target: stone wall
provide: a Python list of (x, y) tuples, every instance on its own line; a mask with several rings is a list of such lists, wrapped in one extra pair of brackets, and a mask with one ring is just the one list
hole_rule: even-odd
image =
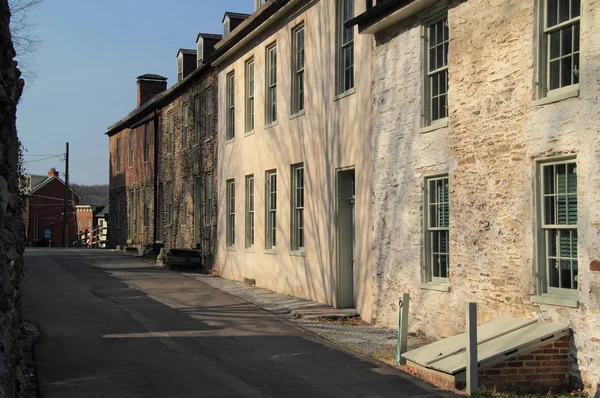
[(13, 59), (15, 55), (9, 30), (9, 21), (10, 17), (8, 5), (5, 0), (0, 0), (0, 397), (18, 397), (22, 395), (21, 387), (22, 381), (20, 344), (21, 328), (21, 304), (19, 296), (19, 285), (21, 281), (23, 270), (24, 233), (23, 208), (18, 186), (19, 164), (19, 142), (16, 132), (16, 109), (23, 87), (23, 81)]
[[(533, 0), (481, 0), (441, 2), (379, 34), (374, 39), (373, 78), (372, 171), (374, 286), (374, 323), (396, 327), (398, 298), (404, 291), (411, 294), (410, 329), (436, 339), (464, 331), (464, 305), (467, 300), (479, 302), (479, 322), (487, 322), (503, 314), (567, 324), (573, 331), (569, 361), (569, 374), (594, 392), (600, 382), (600, 274), (593, 265), (600, 257), (600, 159), (598, 126), (600, 121), (600, 2), (596, 0), (581, 1), (581, 50), (580, 95), (545, 105), (534, 105), (536, 65), (535, 4)], [(535, 160), (556, 155), (576, 156), (578, 187), (578, 256), (579, 270), (577, 307), (533, 303), (531, 297), (538, 292), (536, 248)], [(449, 115), (447, 127), (427, 132), (420, 130), (422, 102), (422, 20), (442, 11), (447, 6), (450, 36), (449, 57)], [(448, 172), (450, 183), (450, 264), (449, 291), (423, 289), (423, 198), (424, 176)]]

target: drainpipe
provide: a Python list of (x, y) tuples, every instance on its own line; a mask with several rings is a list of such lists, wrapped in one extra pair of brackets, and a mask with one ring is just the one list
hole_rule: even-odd
[(154, 179), (153, 209), (153, 243), (157, 242), (158, 234), (157, 226), (158, 216), (159, 210), (157, 205), (158, 201), (158, 169), (159, 171), (158, 163), (159, 155), (158, 157), (159, 143), (159, 114), (157, 110), (155, 110), (153, 119), (154, 123), (154, 163), (153, 167)]

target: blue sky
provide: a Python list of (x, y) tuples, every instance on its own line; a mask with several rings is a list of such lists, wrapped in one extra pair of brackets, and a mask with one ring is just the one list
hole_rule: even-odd
[(169, 87), (176, 82), (176, 56), (178, 48), (194, 48), (198, 32), (220, 33), (222, 17), (225, 11), (252, 13), (254, 0), (220, 0), (216, 2), (203, 0), (106, 0), (102, 1), (62, 0), (45, 0), (29, 17), (38, 26), (35, 30), (42, 42), (36, 54), (34, 67), (39, 75), (33, 83), (27, 84), (18, 109), (17, 131), (25, 149), (26, 173), (44, 174), (53, 166), (63, 173), (65, 164), (58, 158), (44, 160), (43, 155), (64, 154), (65, 142), (70, 142), (70, 181), (79, 184), (108, 184), (108, 138), (105, 134), (107, 127), (129, 113), (136, 105), (136, 77), (145, 73), (155, 73), (168, 77)]

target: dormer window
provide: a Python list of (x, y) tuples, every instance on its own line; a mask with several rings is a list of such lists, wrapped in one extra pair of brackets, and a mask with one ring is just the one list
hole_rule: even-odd
[(230, 32), (230, 23), (228, 19), (226, 19), (223, 23), (223, 36), (225, 36), (229, 34)]
[(184, 80), (183, 79), (183, 55), (181, 55), (178, 57), (177, 64), (177, 69), (178, 81)]
[(255, 10), (259, 9), (261, 7), (265, 4), (266, 0), (255, 0)]
[(197, 43), (197, 66), (200, 67), (203, 61), (204, 55), (204, 49), (203, 40), (201, 39), (199, 39)]

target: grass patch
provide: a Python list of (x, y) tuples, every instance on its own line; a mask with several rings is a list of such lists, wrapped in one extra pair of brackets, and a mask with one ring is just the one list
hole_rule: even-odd
[(477, 393), (472, 395), (473, 397), (482, 398), (589, 398), (589, 395), (584, 391), (575, 391), (567, 393), (558, 394), (549, 392), (545, 394), (525, 394), (510, 392), (504, 393), (500, 393), (484, 388), (480, 388)]

